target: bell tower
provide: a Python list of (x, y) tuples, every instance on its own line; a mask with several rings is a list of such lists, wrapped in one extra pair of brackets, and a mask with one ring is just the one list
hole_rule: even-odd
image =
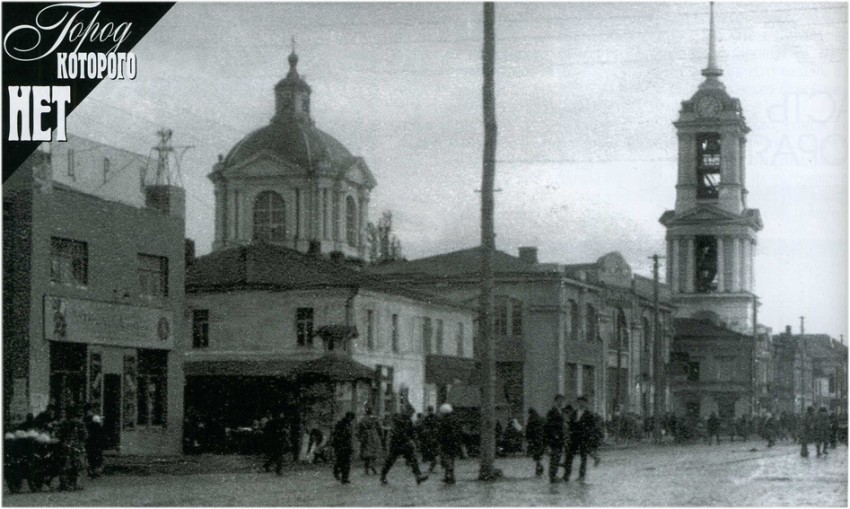
[(678, 171), (675, 209), (666, 211), (659, 220), (667, 228), (667, 280), (678, 308), (677, 318), (710, 318), (737, 332), (753, 334), (753, 306), (755, 301), (753, 263), (757, 234), (762, 228), (759, 210), (747, 208), (745, 138), (749, 132), (739, 99), (729, 96), (720, 78), (724, 72), (716, 64), (714, 7), (712, 2), (710, 14), (708, 64), (702, 71), (703, 81), (691, 98), (682, 102), (678, 118), (674, 123), (678, 139)]

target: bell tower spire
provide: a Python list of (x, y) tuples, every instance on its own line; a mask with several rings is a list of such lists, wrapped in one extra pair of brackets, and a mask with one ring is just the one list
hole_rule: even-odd
[(706, 68), (702, 70), (702, 75), (708, 78), (716, 78), (722, 75), (723, 71), (717, 66), (716, 57), (716, 40), (715, 29), (714, 6), (714, 2), (710, 2), (710, 19), (709, 42), (708, 63)]
[(291, 52), (288, 57), (289, 70), (286, 76), (275, 86), (276, 112), (273, 121), (280, 121), (292, 118), (308, 123), (312, 122), (310, 115), (310, 98), (311, 90), (309, 86), (299, 74), (297, 68), (299, 59), (295, 49), (295, 38), (291, 37)]

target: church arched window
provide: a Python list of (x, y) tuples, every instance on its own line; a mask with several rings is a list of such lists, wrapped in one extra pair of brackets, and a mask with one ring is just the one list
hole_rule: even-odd
[(346, 199), (346, 235), (347, 243), (351, 246), (356, 246), (358, 241), (357, 214), (357, 209), (355, 201), (353, 197), (349, 196)]
[(254, 203), (253, 212), (253, 239), (267, 241), (283, 241), (286, 233), (285, 220), (285, 203), (282, 197), (278, 193), (270, 191), (264, 191), (257, 196)]
[(697, 138), (697, 150), (698, 154), (697, 167), (697, 198), (711, 199), (719, 197), (719, 188), (721, 172), (721, 153), (720, 136), (716, 133), (702, 133)]

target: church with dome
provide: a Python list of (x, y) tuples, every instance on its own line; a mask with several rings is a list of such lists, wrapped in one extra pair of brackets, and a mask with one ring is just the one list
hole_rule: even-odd
[(289, 72), (274, 88), (275, 112), (268, 125), (253, 131), (236, 144), (225, 157), (220, 157), (209, 177), (214, 184), (215, 204), (215, 238), (212, 247), (213, 251), (262, 242), (306, 252), (329, 254), (340, 253), (348, 258), (364, 259), (367, 255), (366, 236), (369, 196), (376, 182), (364, 159), (354, 155), (339, 141), (316, 127), (310, 112), (311, 88), (297, 71), (298, 57), (294, 51), (288, 56)]

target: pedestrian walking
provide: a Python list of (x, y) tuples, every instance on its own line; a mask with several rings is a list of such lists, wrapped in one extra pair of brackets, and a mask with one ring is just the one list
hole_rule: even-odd
[(814, 427), (814, 408), (810, 406), (806, 409), (806, 413), (800, 421), (799, 432), (798, 434), (801, 445), (801, 457), (809, 457), (808, 444), (813, 441)]
[(347, 412), (341, 420), (337, 422), (333, 429), (332, 438), (332, 444), (334, 452), (334, 459), (333, 476), (343, 484), (350, 484), (349, 478), (351, 463), (351, 458), (353, 454), (353, 425), (355, 417), (354, 412)]
[(712, 412), (707, 421), (708, 444), (711, 445), (713, 438), (716, 438), (716, 444), (719, 445), (720, 441), (720, 434), (721, 422), (716, 413)]
[(827, 448), (829, 442), (830, 428), (829, 416), (825, 407), (821, 407), (814, 418), (814, 438), (816, 449), (816, 456), (818, 457), (828, 455)]
[(546, 443), (549, 449), (549, 480), (553, 483), (557, 481), (558, 470), (563, 452), (565, 436), (565, 422), (562, 409), (564, 397), (559, 394), (554, 397), (553, 406), (547, 413), (544, 425), (544, 435)]
[(420, 484), (428, 479), (428, 476), (421, 473), (414, 451), (414, 446), (415, 434), (413, 424), (411, 419), (415, 411), (409, 403), (404, 405), (401, 411), (393, 416), (392, 421), (392, 429), (390, 433), (389, 448), (388, 454), (381, 471), (380, 480), (382, 484), (388, 484), (387, 475), (399, 456), (403, 456), (407, 463), (410, 467), (415, 477), (417, 484)]
[(774, 447), (777, 433), (777, 428), (778, 424), (772, 415), (768, 414), (763, 425), (763, 435), (767, 443), (767, 448)]
[(364, 470), (366, 475), (378, 473), (375, 466), (378, 457), (383, 447), (381, 439), (381, 424), (374, 415), (371, 407), (366, 407), (366, 416), (359, 422), (357, 433), (357, 437), (360, 443), (360, 456), (364, 463)]
[(539, 477), (543, 475), (544, 469), (542, 462), (542, 457), (545, 451), (545, 446), (543, 428), (543, 420), (534, 408), (529, 408), (525, 434), (527, 449), (527, 453), (531, 456), (534, 461), (535, 467), (535, 475)]
[(595, 429), (596, 423), (592, 412), (587, 409), (588, 401), (586, 397), (582, 396), (577, 399), (578, 409), (571, 418), (569, 429), (570, 429), (569, 445), (565, 460), (565, 473), (563, 478), (565, 482), (568, 482), (571, 474), (573, 460), (576, 454), (580, 455), (579, 475), (577, 480), (582, 481), (585, 479), (588, 451), (596, 433)]
[(103, 466), (104, 436), (102, 417), (95, 413), (95, 409), (91, 404), (88, 408), (84, 423), (86, 427), (87, 437), (85, 444), (89, 477), (96, 478), (101, 474)]
[(60, 444), (61, 457), (60, 490), (82, 490), (79, 480), (85, 468), (86, 463), (85, 454), (85, 446), (87, 438), (86, 427), (82, 418), (82, 407), (66, 409), (57, 426), (57, 438)]
[(266, 423), (264, 430), (264, 439), (266, 450), (266, 460), (264, 464), (264, 469), (268, 472), (273, 464), (275, 467), (275, 474), (282, 475), (283, 458), (284, 452), (288, 449), (289, 443), (288, 428), (285, 422), (285, 414), (281, 409), (278, 414)]
[(603, 422), (601, 417), (590, 411), (588, 411), (592, 417), (593, 421), (592, 433), (589, 436), (587, 442), (587, 455), (594, 459), (594, 467), (597, 467), (601, 461), (599, 453), (599, 447), (601, 446), (604, 436)]
[(447, 484), (455, 484), (455, 459), (462, 454), (462, 429), (460, 423), (454, 413), (451, 404), (445, 403), (439, 407), (440, 413), (438, 428), (438, 438), (440, 453), (440, 460), (444, 473), (443, 482)]
[(830, 446), (833, 450), (836, 448), (838, 440), (839, 420), (836, 410), (831, 410), (829, 415), (830, 425)]
[(433, 406), (427, 406), (426, 415), (418, 421), (416, 428), (416, 435), (418, 440), (419, 450), (423, 463), (428, 464), (428, 472), (431, 473), (435, 470), (437, 463), (437, 458), (439, 451), (439, 444), (437, 439), (439, 423)]

